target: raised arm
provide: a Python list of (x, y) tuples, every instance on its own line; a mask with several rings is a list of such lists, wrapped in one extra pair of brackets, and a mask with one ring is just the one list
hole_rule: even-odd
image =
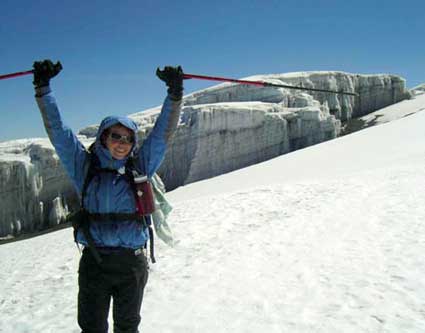
[(183, 71), (180, 66), (176, 67), (165, 66), (164, 70), (157, 69), (156, 75), (168, 85), (168, 95), (163, 104), (161, 112), (157, 119), (152, 131), (142, 145), (139, 151), (138, 159), (139, 165), (150, 179), (157, 170), (165, 155), (166, 150), (175, 132), (180, 116), (182, 102), (183, 88)]
[(75, 135), (70, 128), (64, 125), (54, 96), (49, 85), (50, 79), (58, 74), (62, 68), (59, 62), (55, 65), (48, 59), (43, 61), (34, 63), (34, 75), (35, 97), (42, 116), (45, 128), (49, 138), (67, 173), (73, 182), (78, 192), (81, 193), (85, 172), (85, 167), (88, 155), (85, 148)]

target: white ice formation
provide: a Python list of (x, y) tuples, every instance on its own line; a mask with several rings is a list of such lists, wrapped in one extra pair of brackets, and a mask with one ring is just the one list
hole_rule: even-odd
[(425, 93), (425, 84), (420, 84), (422, 85), (419, 85), (411, 89), (410, 88), (410, 93), (414, 96), (420, 95)]
[[(225, 83), (185, 96), (182, 118), (171, 146), (160, 169), (160, 174), (169, 190), (179, 186), (214, 176), (263, 161), (289, 152), (337, 137), (340, 133), (341, 123), (355, 117), (364, 115), (409, 97), (404, 79), (393, 75), (361, 75), (338, 72), (307, 72), (253, 76), (246, 79), (311, 88), (353, 92), (359, 93), (359, 97), (318, 92), (305, 92), (284, 88), (260, 87)], [(62, 222), (68, 210), (76, 209), (78, 202), (75, 193), (48, 139), (26, 139), (0, 143), (0, 237), (39, 230)], [(140, 126), (140, 138), (145, 137), (152, 128), (160, 107), (130, 115)], [(92, 141), (98, 126), (90, 126), (80, 131), (82, 141), (87, 145)]]

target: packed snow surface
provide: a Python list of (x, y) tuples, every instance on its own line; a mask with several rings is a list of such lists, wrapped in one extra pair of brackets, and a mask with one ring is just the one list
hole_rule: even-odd
[[(157, 263), (151, 266), (142, 312), (141, 332), (179, 333), (256, 332), (425, 332), (425, 190), (425, 111), (279, 157), (257, 165), (177, 189), (168, 195), (175, 208), (170, 219), (178, 243), (173, 249), (157, 242)], [(0, 273), (0, 332), (80, 332), (76, 323), (78, 251), (73, 243), (71, 230), (67, 229), (28, 240), (0, 246), (1, 268)], [(425, 103), (425, 94), (399, 105), (406, 115), (410, 103)]]

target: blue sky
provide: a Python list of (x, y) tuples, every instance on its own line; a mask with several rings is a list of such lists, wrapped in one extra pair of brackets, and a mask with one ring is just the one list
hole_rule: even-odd
[[(425, 82), (425, 45), (424, 41), (425, 21), (425, 1), (350, 1), (264, 0), (254, 1), (242, 0), (194, 1), (130, 0), (126, 1), (94, 0), (87, 1), (27, 0), (1, 0), (0, 5), (0, 74), (31, 69), (33, 61), (48, 58), (61, 61), (65, 69), (51, 82), (65, 123), (76, 131), (85, 126), (98, 123), (106, 116), (112, 114), (127, 115), (161, 104), (166, 92), (165, 87), (155, 75), (156, 67), (167, 65), (181, 65), (186, 73), (222, 76), (238, 78), (256, 74), (317, 70), (337, 70), (358, 73), (388, 73), (400, 75), (406, 79), (408, 88)], [(21, 138), (46, 137), (40, 115), (34, 100), (31, 76), (0, 81), (0, 113), (3, 125), (0, 132), (0, 141)], [(190, 79), (185, 82), (185, 94), (216, 83)]]

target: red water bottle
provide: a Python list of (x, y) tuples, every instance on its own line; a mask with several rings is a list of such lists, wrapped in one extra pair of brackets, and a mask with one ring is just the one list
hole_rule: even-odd
[(136, 202), (137, 212), (141, 215), (148, 215), (152, 214), (155, 210), (154, 200), (152, 186), (147, 176), (134, 176), (134, 180), (136, 191)]

